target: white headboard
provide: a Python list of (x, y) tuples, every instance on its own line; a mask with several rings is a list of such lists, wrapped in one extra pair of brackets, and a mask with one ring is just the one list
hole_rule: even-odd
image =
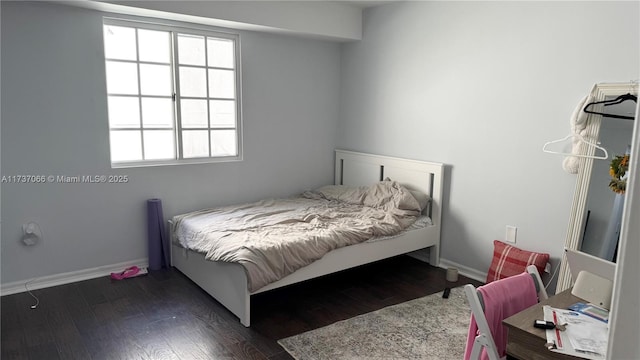
[(432, 199), (431, 208), (428, 214), (436, 224), (440, 222), (443, 188), (443, 180), (444, 164), (370, 154), (341, 150), (335, 150), (335, 178), (334, 183), (338, 185), (349, 185), (353, 186), (368, 185), (381, 181), (388, 177), (392, 180), (397, 181), (409, 189), (418, 190), (430, 195)]

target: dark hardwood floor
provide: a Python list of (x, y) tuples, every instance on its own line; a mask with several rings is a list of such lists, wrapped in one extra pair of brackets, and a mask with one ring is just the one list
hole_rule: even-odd
[(461, 276), (457, 283), (446, 283), (445, 271), (407, 256), (400, 256), (258, 295), (252, 301), (252, 325), (249, 329), (242, 326), (237, 318), (177, 270), (156, 271), (144, 276), (114, 282), (106, 277), (32, 291), (41, 300), (36, 310), (29, 307), (36, 302), (27, 292), (1, 297), (1, 359), (274, 359), (292, 359), (278, 344), (277, 340), (330, 324), (334, 322), (441, 291), (447, 286), (455, 287), (468, 283), (481, 284)]

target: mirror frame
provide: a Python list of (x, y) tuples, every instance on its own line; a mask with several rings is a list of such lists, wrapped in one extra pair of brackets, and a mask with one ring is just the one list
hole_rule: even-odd
[[(583, 228), (586, 212), (587, 199), (594, 159), (587, 157), (583, 157), (579, 159), (579, 167), (574, 194), (565, 241), (565, 248), (574, 250), (578, 250), (583, 232)], [(602, 83), (594, 85), (591, 92), (590, 101), (602, 101), (609, 96), (617, 96), (628, 93), (637, 93), (638, 88), (638, 84), (633, 82), (625, 83)], [(556, 287), (556, 294), (571, 287), (573, 281), (569, 270), (566, 257), (563, 250), (558, 279)], [(586, 122), (586, 135), (583, 137), (588, 141), (597, 143), (599, 134), (602, 115), (592, 114), (588, 114)], [(590, 156), (595, 154), (595, 147), (590, 146), (586, 146), (582, 143), (578, 154)], [(601, 109), (596, 108), (596, 111), (601, 111)]]

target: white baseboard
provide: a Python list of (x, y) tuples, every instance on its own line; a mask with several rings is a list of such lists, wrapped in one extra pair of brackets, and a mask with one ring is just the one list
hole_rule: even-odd
[(463, 275), (469, 278), (479, 281), (483, 283), (485, 282), (487, 277), (487, 273), (479, 271), (457, 263), (440, 257), (440, 262), (439, 267), (447, 269), (448, 268), (452, 268), (454, 267), (458, 269), (459, 274)]
[(24, 283), (28, 283), (29, 290), (34, 290), (76, 282), (100, 277), (109, 275), (113, 272), (120, 272), (129, 267), (134, 265), (143, 268), (148, 268), (148, 259), (144, 258), (125, 262), (70, 272), (38, 277), (30, 279), (3, 284), (0, 287), (0, 292), (1, 296), (14, 294), (27, 291)]

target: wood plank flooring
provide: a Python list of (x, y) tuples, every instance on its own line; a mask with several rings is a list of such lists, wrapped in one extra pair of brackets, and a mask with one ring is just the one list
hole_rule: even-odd
[(145, 276), (115, 282), (106, 277), (32, 291), (41, 300), (36, 310), (29, 307), (36, 302), (27, 292), (1, 297), (1, 359), (153, 359), (266, 359), (279, 360), (292, 358), (277, 344), (277, 340), (330, 324), (334, 322), (441, 291), (447, 286), (455, 287), (468, 283), (481, 284), (461, 276), (457, 283), (446, 283), (444, 270), (407, 256), (400, 256), (258, 295), (252, 301), (252, 325), (249, 329), (242, 326), (237, 318), (177, 270), (167, 270), (151, 272)]

